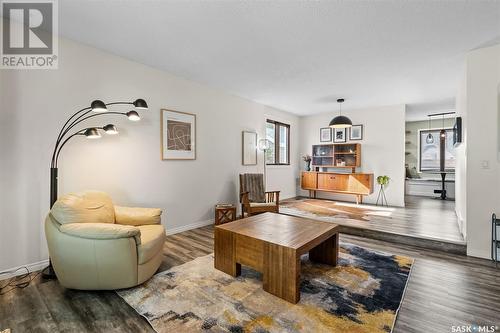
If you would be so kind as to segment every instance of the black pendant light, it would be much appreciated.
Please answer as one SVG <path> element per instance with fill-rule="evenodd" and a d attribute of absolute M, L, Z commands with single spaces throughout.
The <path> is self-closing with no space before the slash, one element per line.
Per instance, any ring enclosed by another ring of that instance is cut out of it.
<path fill-rule="evenodd" d="M 352 127 L 352 122 L 348 117 L 344 116 L 342 116 L 341 111 L 341 105 L 344 101 L 344 99 L 336 99 L 339 104 L 339 116 L 334 117 L 329 123 L 329 127 L 334 128 L 345 128 Z"/>
<path fill-rule="evenodd" d="M 446 139 L 446 131 L 444 125 L 444 113 L 442 116 L 442 129 L 440 131 L 440 137 Z"/>
<path fill-rule="evenodd" d="M 426 138 L 426 142 L 427 144 L 431 144 L 434 143 L 434 138 L 430 131 L 431 129 L 431 117 L 430 115 L 428 116 L 429 122 L 429 132 Z"/>

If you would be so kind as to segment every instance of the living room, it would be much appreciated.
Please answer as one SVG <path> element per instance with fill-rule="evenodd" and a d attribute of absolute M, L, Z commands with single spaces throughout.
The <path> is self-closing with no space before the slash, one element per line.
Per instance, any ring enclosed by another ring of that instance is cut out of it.
<path fill-rule="evenodd" d="M 3 48 L 0 72 L 1 121 L 0 126 L 0 332 L 116 331 L 243 332 L 421 332 L 425 331 L 450 332 L 459 327 L 498 327 L 499 272 L 494 261 L 495 225 L 491 214 L 500 212 L 500 1 L 458 2 L 268 2 L 44 1 L 51 7 L 22 7 L 19 2 L 2 0 L 2 37 L 24 30 L 26 40 L 45 43 L 49 27 L 25 22 L 51 14 L 51 60 L 29 65 L 30 53 L 24 58 Z M 407 195 L 408 174 L 404 164 L 414 165 L 420 176 L 417 142 L 408 144 L 409 120 L 424 124 L 417 131 L 451 129 L 461 118 L 461 140 L 453 145 L 454 168 L 432 169 L 436 186 L 428 197 Z M 357 190 L 318 186 L 319 177 L 352 177 L 358 174 L 368 178 L 348 180 Z M 453 197 L 441 201 L 440 174 L 455 182 Z M 315 175 L 316 187 L 304 186 L 303 177 L 308 172 Z M 308 239 L 299 245 L 291 241 L 299 234 Z M 405 153 L 414 145 L 415 161 Z M 450 113 L 446 121 L 433 114 Z M 84 231 L 85 224 L 100 224 Z M 102 253 L 92 248 L 103 243 Z"/>

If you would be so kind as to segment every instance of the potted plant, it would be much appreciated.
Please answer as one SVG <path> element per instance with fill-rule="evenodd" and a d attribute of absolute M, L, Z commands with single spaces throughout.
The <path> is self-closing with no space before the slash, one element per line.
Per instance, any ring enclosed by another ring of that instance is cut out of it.
<path fill-rule="evenodd" d="M 381 175 L 383 176 L 378 176 L 377 179 L 377 183 L 382 186 L 385 186 L 389 184 L 390 177 L 389 177 L 386 175 Z"/>
<path fill-rule="evenodd" d="M 380 186 L 380 187 L 376 203 L 377 206 L 379 203 L 379 199 L 381 202 L 382 207 L 383 205 L 388 206 L 387 199 L 386 199 L 384 187 L 385 187 L 389 184 L 390 178 L 390 177 L 386 175 L 382 175 L 377 177 L 377 182 Z"/>
<path fill-rule="evenodd" d="M 310 167 L 312 158 L 311 157 L 310 155 L 305 155 L 301 157 L 306 164 L 305 169 L 306 171 L 310 171 L 311 169 Z"/>

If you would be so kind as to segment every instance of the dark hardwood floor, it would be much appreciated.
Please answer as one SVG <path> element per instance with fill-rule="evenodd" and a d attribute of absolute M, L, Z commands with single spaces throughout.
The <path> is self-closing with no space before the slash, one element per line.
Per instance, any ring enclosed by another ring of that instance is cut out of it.
<path fill-rule="evenodd" d="M 393 332 L 451 332 L 452 325 L 488 324 L 500 326 L 500 270 L 495 268 L 491 262 L 458 255 L 453 255 L 353 236 L 341 235 L 341 241 L 352 243 L 372 249 L 410 256 L 416 259 L 414 264 L 404 300 Z M 0 296 L 0 332 L 4 329 L 11 328 L 13 333 L 23 332 L 153 332 L 149 324 L 113 292 L 85 292 L 66 290 L 55 281 L 44 281 L 39 276 L 29 287 Z M 168 237 L 164 247 L 164 259 L 160 271 L 213 252 L 213 227 L 209 226 L 174 235 Z"/>

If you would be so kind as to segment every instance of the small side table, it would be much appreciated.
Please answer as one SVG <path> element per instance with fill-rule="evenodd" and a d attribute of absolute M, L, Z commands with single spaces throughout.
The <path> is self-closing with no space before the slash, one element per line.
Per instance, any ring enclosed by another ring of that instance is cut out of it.
<path fill-rule="evenodd" d="M 216 205 L 215 208 L 215 217 L 214 224 L 217 225 L 223 224 L 229 222 L 236 220 L 236 206 L 232 205 Z"/>

